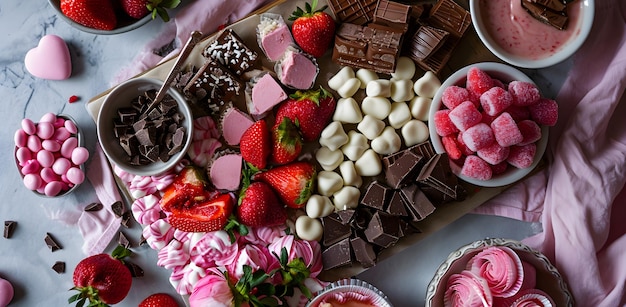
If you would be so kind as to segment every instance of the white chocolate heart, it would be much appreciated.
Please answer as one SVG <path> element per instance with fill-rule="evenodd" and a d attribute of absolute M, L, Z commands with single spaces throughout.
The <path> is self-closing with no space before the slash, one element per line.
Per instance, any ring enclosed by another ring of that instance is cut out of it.
<path fill-rule="evenodd" d="M 343 123 L 350 123 L 355 124 L 360 122 L 363 118 L 362 112 L 355 99 L 351 97 L 346 98 L 338 98 L 335 111 L 333 115 L 333 121 L 337 121 Z"/>
<path fill-rule="evenodd" d="M 321 133 L 319 141 L 320 145 L 325 146 L 334 151 L 340 148 L 340 147 L 348 142 L 348 137 L 343 128 L 342 124 L 338 121 L 334 121 L 328 125 Z"/>
<path fill-rule="evenodd" d="M 402 142 L 399 135 L 398 135 L 393 127 L 387 126 L 380 135 L 371 141 L 371 147 L 376 153 L 386 155 L 391 154 L 396 152 L 400 149 Z"/>
<path fill-rule="evenodd" d="M 338 150 L 331 150 L 327 147 L 323 146 L 316 151 L 315 155 L 316 159 L 322 168 L 327 171 L 331 171 L 337 168 L 343 161 L 343 155 L 342 151 Z"/>
<path fill-rule="evenodd" d="M 359 176 L 376 176 L 380 174 L 382 170 L 382 165 L 380 157 L 373 149 L 367 149 L 363 154 L 354 164 L 356 171 Z"/>
<path fill-rule="evenodd" d="M 379 79 L 379 76 L 374 71 L 367 69 L 362 68 L 358 70 L 357 70 L 355 75 L 361 82 L 360 89 L 366 89 L 368 83 L 371 81 Z"/>
<path fill-rule="evenodd" d="M 38 46 L 28 51 L 24 59 L 25 67 L 29 73 L 36 77 L 51 80 L 63 80 L 70 77 L 72 70 L 71 59 L 68 46 L 63 39 L 58 36 L 49 34 L 42 37 L 39 42 Z"/>
<path fill-rule="evenodd" d="M 360 187 L 362 184 L 362 177 L 357 174 L 354 163 L 355 162 L 348 160 L 342 162 L 339 166 L 339 170 L 344 182 L 344 185 L 349 186 Z"/>
<path fill-rule="evenodd" d="M 368 139 L 362 134 L 356 131 L 350 130 L 348 134 L 349 139 L 347 143 L 341 147 L 341 150 L 346 157 L 352 161 L 356 161 L 366 150 L 370 148 L 368 143 Z"/>
<path fill-rule="evenodd" d="M 333 212 L 335 208 L 332 202 L 328 196 L 324 196 L 316 194 L 314 194 L 309 197 L 305 207 L 307 215 L 311 218 L 319 218 L 327 216 Z"/>
<path fill-rule="evenodd" d="M 351 78 L 347 80 L 346 80 L 342 86 L 337 90 L 337 93 L 343 98 L 352 97 L 359 89 L 361 81 L 359 79 L 355 78 Z"/>
<path fill-rule="evenodd" d="M 434 97 L 437 91 L 441 86 L 441 82 L 433 72 L 427 71 L 423 76 L 416 81 L 413 88 L 416 95 L 423 97 L 432 98 Z"/>
<path fill-rule="evenodd" d="M 311 241 L 318 241 L 322 238 L 323 232 L 323 226 L 320 221 L 316 218 L 312 218 L 306 215 L 300 215 L 296 220 L 295 225 L 296 233 L 298 237 L 304 240 Z"/>
<path fill-rule="evenodd" d="M 425 141 L 429 138 L 429 130 L 427 125 L 423 122 L 419 120 L 411 120 L 404 125 L 401 130 L 402 137 L 406 146 L 409 147 L 421 143 Z"/>
<path fill-rule="evenodd" d="M 388 118 L 389 125 L 395 129 L 399 129 L 403 127 L 406 123 L 410 121 L 412 118 L 409 108 L 406 102 L 394 102 L 391 107 L 391 111 Z"/>
<path fill-rule="evenodd" d="M 352 68 L 348 67 L 349 66 L 345 66 L 337 72 L 334 76 L 330 78 L 328 82 L 328 86 L 332 89 L 336 91 L 349 79 L 351 78 L 355 78 L 355 74 Z"/>
<path fill-rule="evenodd" d="M 343 179 L 339 174 L 333 171 L 320 171 L 317 175 L 317 189 L 319 194 L 323 196 L 330 196 L 337 191 L 342 188 L 344 184 Z"/>
<path fill-rule="evenodd" d="M 391 82 L 391 100 L 398 102 L 403 102 L 411 100 L 415 95 L 413 89 L 413 84 L 412 80 L 406 79 L 399 80 L 395 80 Z"/>
<path fill-rule="evenodd" d="M 391 73 L 392 78 L 399 80 L 411 80 L 415 74 L 416 68 L 414 61 L 410 57 L 402 56 L 397 59 L 395 72 Z"/>
<path fill-rule="evenodd" d="M 361 107 L 363 114 L 372 116 L 377 119 L 382 120 L 386 118 L 391 110 L 391 103 L 387 98 L 383 97 L 368 97 L 370 96 L 364 98 L 361 104 Z"/>
<path fill-rule="evenodd" d="M 370 140 L 374 139 L 380 135 L 385 127 L 385 123 L 383 121 L 376 118 L 370 115 L 365 115 L 362 120 L 357 126 L 357 130 L 359 131 Z"/>
<path fill-rule="evenodd" d="M 416 96 L 410 101 L 409 105 L 410 111 L 413 118 L 423 121 L 428 121 L 429 113 L 430 106 L 432 102 L 432 99 L 426 97 Z"/>
<path fill-rule="evenodd" d="M 391 97 L 391 81 L 384 79 L 379 79 L 377 80 L 373 80 L 368 82 L 366 88 L 366 95 L 369 97 Z"/>
<path fill-rule="evenodd" d="M 336 210 L 340 210 L 353 209 L 357 207 L 359 202 L 360 195 L 360 191 L 358 188 L 351 186 L 345 186 L 333 195 L 333 202 Z"/>

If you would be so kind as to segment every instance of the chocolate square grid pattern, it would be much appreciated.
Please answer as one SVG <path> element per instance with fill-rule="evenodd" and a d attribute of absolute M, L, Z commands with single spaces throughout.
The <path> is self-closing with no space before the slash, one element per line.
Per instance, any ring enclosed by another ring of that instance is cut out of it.
<path fill-rule="evenodd" d="M 328 2 L 329 6 L 339 22 L 346 23 L 351 23 L 359 25 L 363 25 L 373 20 L 373 16 L 377 6 L 378 0 L 329 0 Z"/>

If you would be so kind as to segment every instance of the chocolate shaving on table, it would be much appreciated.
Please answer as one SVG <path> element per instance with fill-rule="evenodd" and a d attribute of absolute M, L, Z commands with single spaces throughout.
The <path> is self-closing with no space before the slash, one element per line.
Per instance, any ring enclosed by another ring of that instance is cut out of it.
<path fill-rule="evenodd" d="M 111 209 L 114 214 L 117 218 L 121 218 L 126 210 L 125 211 L 124 205 L 121 201 L 117 201 L 112 204 L 111 205 Z"/>
<path fill-rule="evenodd" d="M 122 226 L 126 228 L 130 228 L 133 220 L 132 215 L 130 211 L 127 211 L 123 213 L 123 214 L 120 222 Z"/>
<path fill-rule="evenodd" d="M 131 244 L 129 240 L 123 232 L 119 232 L 118 240 L 118 244 L 128 249 L 129 248 L 131 247 Z"/>
<path fill-rule="evenodd" d="M 557 29 L 562 30 L 566 29 L 569 19 L 565 11 L 555 11 L 549 8 L 534 2 L 531 0 L 520 0 L 523 8 L 532 16 L 536 19 L 542 22 L 552 26 Z"/>
<path fill-rule="evenodd" d="M 4 232 L 3 236 L 8 239 L 12 237 L 13 233 L 14 232 L 17 225 L 17 222 L 15 221 L 5 221 L 4 224 Z"/>
<path fill-rule="evenodd" d="M 46 233 L 46 235 L 44 239 L 45 242 L 52 252 L 56 251 L 62 248 L 52 236 L 50 233 Z"/>
<path fill-rule="evenodd" d="M 143 277 L 144 275 L 144 271 L 140 266 L 129 261 L 125 260 L 124 263 L 124 264 L 129 270 L 133 278 L 138 277 Z"/>
<path fill-rule="evenodd" d="M 65 273 L 66 265 L 66 263 L 62 261 L 56 261 L 52 267 L 52 268 L 56 273 L 60 274 Z"/>
<path fill-rule="evenodd" d="M 143 245 L 147 244 L 147 239 L 142 235 L 144 234 L 140 235 L 139 243 L 138 244 L 139 246 L 143 246 Z"/>
<path fill-rule="evenodd" d="M 88 205 L 84 208 L 84 211 L 88 212 L 92 212 L 101 210 L 103 207 L 104 206 L 100 203 L 95 202 Z"/>

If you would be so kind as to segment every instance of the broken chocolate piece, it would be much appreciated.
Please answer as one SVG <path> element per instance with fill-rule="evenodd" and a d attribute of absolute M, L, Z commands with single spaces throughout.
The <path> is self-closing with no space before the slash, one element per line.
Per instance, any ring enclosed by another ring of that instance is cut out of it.
<path fill-rule="evenodd" d="M 121 219 L 120 223 L 123 227 L 128 228 L 130 228 L 132 221 L 133 221 L 132 214 L 130 211 L 125 211 L 122 216 Z"/>
<path fill-rule="evenodd" d="M 46 233 L 46 235 L 44 239 L 45 242 L 52 252 L 63 248 L 54 240 L 54 239 L 50 233 Z"/>
<path fill-rule="evenodd" d="M 65 273 L 66 265 L 66 263 L 62 261 L 56 261 L 52 267 L 52 268 L 56 273 L 60 274 Z"/>
<path fill-rule="evenodd" d="M 126 210 L 125 211 L 124 204 L 120 201 L 119 200 L 111 204 L 111 209 L 114 214 L 117 218 L 121 218 Z"/>
<path fill-rule="evenodd" d="M 131 277 L 135 278 L 136 277 L 143 277 L 144 275 L 144 270 L 138 265 L 127 260 L 126 261 L 125 259 L 124 264 L 129 270 L 131 274 Z"/>
<path fill-rule="evenodd" d="M 565 1 L 559 0 L 530 0 L 533 2 L 553 10 L 556 11 L 563 11 L 565 10 L 567 6 Z"/>
<path fill-rule="evenodd" d="M 400 191 L 396 190 L 392 192 L 391 199 L 390 199 L 388 207 L 386 211 L 388 213 L 392 215 L 404 217 L 406 217 L 409 215 L 406 208 L 406 204 L 405 204 Z"/>
<path fill-rule="evenodd" d="M 237 34 L 231 29 L 226 29 L 218 36 L 216 40 L 209 44 L 203 51 L 203 56 L 214 59 L 227 68 L 233 73 L 240 76 L 254 66 L 258 58 L 258 54 L 249 48 Z"/>
<path fill-rule="evenodd" d="M 409 212 L 412 216 L 414 221 L 420 221 L 432 213 L 435 209 L 434 205 L 431 202 L 416 184 L 412 184 L 404 187 L 401 190 L 401 194 Z"/>
<path fill-rule="evenodd" d="M 424 25 L 420 27 L 412 37 L 409 46 L 409 56 L 415 61 L 423 61 L 440 48 L 448 37 L 449 33 L 443 30 L 432 27 L 430 26 Z"/>
<path fill-rule="evenodd" d="M 559 30 L 563 30 L 567 27 L 568 21 L 568 17 L 565 11 L 557 11 L 553 10 L 534 1 L 530 0 L 520 0 L 523 8 L 532 16 L 536 19 L 542 22 L 552 26 Z"/>
<path fill-rule="evenodd" d="M 373 16 L 377 6 L 378 0 L 329 0 L 328 4 L 338 21 L 342 23 L 350 23 L 358 25 L 365 25 L 373 20 Z"/>
<path fill-rule="evenodd" d="M 395 27 L 401 29 L 405 32 L 408 28 L 409 14 L 411 10 L 411 6 L 388 0 L 379 0 L 376 10 L 374 14 L 373 19 L 374 23 L 391 27 Z"/>
<path fill-rule="evenodd" d="M 346 265 L 350 264 L 352 261 L 350 243 L 350 238 L 346 238 L 332 245 L 325 249 L 322 253 L 322 257 L 323 267 L 327 270 Z"/>
<path fill-rule="evenodd" d="M 385 171 L 385 178 L 388 184 L 393 188 L 399 188 L 414 181 L 416 176 L 418 175 L 425 160 L 422 156 L 419 156 L 410 151 L 404 151 L 402 155 L 395 160 Z"/>
<path fill-rule="evenodd" d="M 353 209 L 347 209 L 345 210 L 341 210 L 336 212 L 336 214 L 338 218 L 338 220 L 344 224 L 349 224 L 351 223 L 353 219 L 355 214 L 355 210 Z"/>
<path fill-rule="evenodd" d="M 399 217 L 390 215 L 380 211 L 377 211 L 373 216 L 364 232 L 366 237 L 369 242 L 385 248 L 395 245 L 402 235 L 400 231 L 399 221 Z"/>
<path fill-rule="evenodd" d="M 4 231 L 3 236 L 8 239 L 11 238 L 14 232 L 17 225 L 17 222 L 15 221 L 4 221 Z"/>
<path fill-rule="evenodd" d="M 102 209 L 103 207 L 104 206 L 100 203 L 95 202 L 88 205 L 84 208 L 84 211 L 91 212 L 98 211 Z"/>
<path fill-rule="evenodd" d="M 385 210 L 387 204 L 389 193 L 389 188 L 377 181 L 372 181 L 369 185 L 361 201 L 361 204 L 376 209 L 381 210 Z"/>
<path fill-rule="evenodd" d="M 126 236 L 123 232 L 119 232 L 118 240 L 118 244 L 128 249 L 129 248 L 131 247 L 131 243 L 130 242 Z"/>
<path fill-rule="evenodd" d="M 458 179 L 450 168 L 449 161 L 446 153 L 433 156 L 422 169 L 416 180 L 422 188 L 423 192 L 426 193 L 429 199 L 437 204 L 442 204 L 454 200 L 463 200 L 466 196 L 465 189 L 459 184 Z"/>
<path fill-rule="evenodd" d="M 376 254 L 372 245 L 360 237 L 355 237 L 350 240 L 351 247 L 354 253 L 356 259 L 362 266 L 366 268 L 374 266 L 376 262 Z"/>
<path fill-rule="evenodd" d="M 322 218 L 322 223 L 324 228 L 323 237 L 323 242 L 324 246 L 330 246 L 344 239 L 349 237 L 351 234 L 351 229 L 350 225 L 343 223 L 339 220 L 329 216 Z"/>
<path fill-rule="evenodd" d="M 471 16 L 469 12 L 459 5 L 453 0 L 439 0 L 430 11 L 428 22 L 430 26 L 446 31 L 458 38 L 462 37 L 465 32 L 471 23 Z"/>

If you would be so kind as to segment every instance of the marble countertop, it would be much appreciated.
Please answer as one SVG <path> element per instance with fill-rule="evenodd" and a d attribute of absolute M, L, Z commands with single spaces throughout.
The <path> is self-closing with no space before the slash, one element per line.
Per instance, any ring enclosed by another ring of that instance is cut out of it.
<path fill-rule="evenodd" d="M 10 306 L 65 306 L 71 293 L 73 268 L 85 256 L 81 251 L 82 239 L 72 221 L 85 205 L 98 200 L 92 186 L 87 181 L 70 195 L 59 198 L 42 198 L 27 190 L 23 185 L 15 166 L 13 154 L 13 136 L 23 117 L 37 120 L 46 112 L 64 113 L 74 117 L 85 135 L 85 145 L 92 154 L 96 141 L 96 127 L 84 106 L 90 99 L 111 87 L 111 82 L 119 71 L 130 63 L 144 46 L 158 35 L 165 25 L 159 19 L 131 32 L 110 36 L 89 34 L 76 30 L 59 18 L 47 1 L 1 1 L 0 6 L 0 94 L 3 98 L 0 117 L 6 128 L 0 132 L 0 137 L 4 146 L 0 154 L 0 162 L 4 169 L 0 176 L 0 221 L 13 220 L 19 223 L 11 239 L 0 238 L 0 276 L 10 281 L 17 292 Z M 397 306 L 415 306 L 423 304 L 427 285 L 439 264 L 457 247 L 484 237 L 504 237 L 514 239 L 523 239 L 541 230 L 541 225 L 524 223 L 504 218 L 474 215 L 467 215 L 400 253 L 380 263 L 358 276 L 383 290 Z M 53 33 L 64 39 L 69 46 L 73 68 L 71 77 L 67 80 L 53 81 L 36 78 L 27 72 L 24 65 L 25 54 L 37 45 L 40 37 Z M 146 276 L 134 279 L 130 294 L 119 306 L 136 306 L 144 298 L 154 292 L 176 293 L 168 281 L 169 271 L 156 265 L 157 253 L 147 246 L 133 247 L 133 261 L 144 269 Z M 567 61 L 551 68 L 538 71 L 526 71 L 539 85 L 546 96 L 555 96 L 571 63 Z M 63 249 L 52 252 L 44 242 L 45 233 L 52 233 Z M 139 237 L 141 228 L 135 223 L 132 228 L 122 229 L 131 239 Z M 50 268 L 57 261 L 65 261 L 66 273 L 58 274 Z M 73 94 L 81 98 L 78 102 L 69 104 L 68 100 Z"/>

